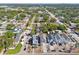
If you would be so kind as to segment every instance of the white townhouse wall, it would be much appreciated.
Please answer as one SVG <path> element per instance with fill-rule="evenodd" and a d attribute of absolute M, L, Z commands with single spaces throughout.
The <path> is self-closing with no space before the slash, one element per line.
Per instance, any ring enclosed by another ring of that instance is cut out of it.
<path fill-rule="evenodd" d="M 6 31 L 0 31 L 0 36 L 3 36 Z"/>

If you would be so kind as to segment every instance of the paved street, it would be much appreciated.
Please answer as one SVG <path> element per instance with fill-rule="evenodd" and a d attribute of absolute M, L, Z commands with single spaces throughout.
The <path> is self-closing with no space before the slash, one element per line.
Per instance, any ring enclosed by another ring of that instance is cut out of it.
<path fill-rule="evenodd" d="M 25 43 L 29 40 L 27 38 L 29 37 L 25 34 L 29 32 L 27 31 L 31 32 L 31 30 L 26 30 L 21 34 L 20 39 L 22 35 L 23 36 L 24 36 L 23 40 L 23 44 L 20 52 L 16 54 L 27 54 L 27 51 L 23 51 L 25 50 L 24 49 L 26 46 L 26 50 L 27 50 L 28 44 Z M 31 24 L 29 27 L 30 28 L 32 28 L 34 21 L 36 16 L 33 16 Z"/>

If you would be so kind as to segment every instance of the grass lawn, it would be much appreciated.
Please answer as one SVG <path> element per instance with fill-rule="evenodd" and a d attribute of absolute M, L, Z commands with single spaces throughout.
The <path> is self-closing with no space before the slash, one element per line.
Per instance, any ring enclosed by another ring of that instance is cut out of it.
<path fill-rule="evenodd" d="M 3 48 L 0 47 L 0 54 Z"/>
<path fill-rule="evenodd" d="M 77 32 L 79 32 L 79 29 L 76 29 Z"/>
<path fill-rule="evenodd" d="M 22 45 L 20 42 L 16 47 L 15 49 L 9 49 L 6 54 L 14 54 L 18 53 L 21 49 Z"/>

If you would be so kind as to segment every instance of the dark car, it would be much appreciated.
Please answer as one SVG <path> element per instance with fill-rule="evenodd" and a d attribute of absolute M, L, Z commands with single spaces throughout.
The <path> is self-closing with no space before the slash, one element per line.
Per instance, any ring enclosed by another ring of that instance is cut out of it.
<path fill-rule="evenodd" d="M 26 49 L 27 48 L 24 48 L 24 52 Z"/>

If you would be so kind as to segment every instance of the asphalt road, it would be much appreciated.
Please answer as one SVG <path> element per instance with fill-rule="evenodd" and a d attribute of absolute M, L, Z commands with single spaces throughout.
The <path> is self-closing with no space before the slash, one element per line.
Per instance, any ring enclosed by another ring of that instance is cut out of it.
<path fill-rule="evenodd" d="M 25 51 L 24 50 L 25 46 L 26 48 L 28 47 L 28 43 L 27 45 L 26 43 L 28 39 L 27 38 L 28 36 L 24 33 L 27 33 L 27 30 L 26 30 L 21 34 L 20 39 L 22 35 L 23 37 L 24 35 L 23 41 L 24 39 L 23 44 L 21 50 L 19 53 L 16 53 L 20 55 L 21 54 L 27 54 L 27 48 Z M 31 25 L 28 27 L 32 28 L 34 21 L 36 17 L 35 15 L 32 19 Z M 30 32 L 32 31 L 30 30 L 29 30 Z"/>

